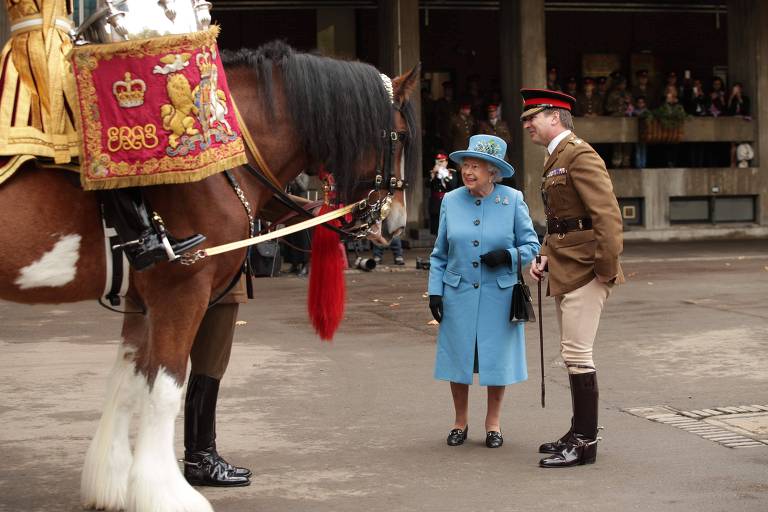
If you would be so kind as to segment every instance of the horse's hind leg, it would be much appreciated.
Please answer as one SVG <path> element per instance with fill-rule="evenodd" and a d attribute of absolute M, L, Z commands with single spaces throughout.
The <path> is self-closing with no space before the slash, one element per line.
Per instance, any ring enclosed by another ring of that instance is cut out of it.
<path fill-rule="evenodd" d="M 132 461 L 129 439 L 129 426 L 142 378 L 136 371 L 134 357 L 135 348 L 124 342 L 118 350 L 118 355 L 108 382 L 106 400 L 98 427 L 87 452 L 81 479 L 81 501 L 85 508 L 103 509 L 113 511 L 125 509 L 126 504 L 128 476 Z"/>
<path fill-rule="evenodd" d="M 145 377 L 141 398 L 139 427 L 129 480 L 127 509 L 132 512 L 213 512 L 211 506 L 203 496 L 188 484 L 182 475 L 174 451 L 174 432 L 175 420 L 181 405 L 182 386 L 191 344 L 205 310 L 205 303 L 192 307 L 184 303 L 173 304 L 169 298 L 174 297 L 194 297 L 202 294 L 181 290 L 167 292 L 165 302 L 152 308 L 149 314 L 151 321 L 148 351 L 139 355 L 140 366 Z"/>

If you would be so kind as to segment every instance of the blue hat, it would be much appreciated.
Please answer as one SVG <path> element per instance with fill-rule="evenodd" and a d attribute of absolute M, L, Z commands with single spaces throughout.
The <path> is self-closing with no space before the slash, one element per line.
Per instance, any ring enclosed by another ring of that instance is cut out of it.
<path fill-rule="evenodd" d="M 507 162 L 503 159 L 506 153 L 507 145 L 505 141 L 497 136 L 483 134 L 479 134 L 471 137 L 469 141 L 469 146 L 467 150 L 459 151 L 455 151 L 450 154 L 450 158 L 461 165 L 464 158 L 470 157 L 484 160 L 501 170 L 502 177 L 512 177 L 516 170 Z"/>

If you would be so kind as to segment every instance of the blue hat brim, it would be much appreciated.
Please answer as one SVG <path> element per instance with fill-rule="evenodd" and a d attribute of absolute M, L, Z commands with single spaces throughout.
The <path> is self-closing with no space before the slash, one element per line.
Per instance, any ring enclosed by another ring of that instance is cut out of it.
<path fill-rule="evenodd" d="M 463 159 L 469 157 L 484 160 L 490 163 L 494 166 L 500 169 L 502 177 L 508 178 L 513 176 L 515 174 L 515 170 L 513 166 L 507 162 L 494 156 L 483 153 L 470 150 L 462 150 L 450 153 L 449 158 L 454 161 L 460 164 L 462 163 Z"/>

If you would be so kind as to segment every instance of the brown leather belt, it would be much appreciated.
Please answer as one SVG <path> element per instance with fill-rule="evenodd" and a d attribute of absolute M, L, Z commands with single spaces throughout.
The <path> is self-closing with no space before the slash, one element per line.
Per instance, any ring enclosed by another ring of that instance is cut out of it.
<path fill-rule="evenodd" d="M 547 219 L 547 228 L 549 233 L 565 234 L 571 231 L 579 231 L 592 229 L 592 219 L 589 217 L 580 217 L 582 218 L 562 219 Z"/>

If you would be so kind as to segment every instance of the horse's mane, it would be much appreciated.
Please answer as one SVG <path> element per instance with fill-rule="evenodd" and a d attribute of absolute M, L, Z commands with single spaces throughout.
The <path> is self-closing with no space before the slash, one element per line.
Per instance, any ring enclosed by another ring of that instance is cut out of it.
<path fill-rule="evenodd" d="M 389 130 L 392 125 L 392 110 L 388 96 L 379 73 L 373 66 L 355 61 L 347 61 L 296 51 L 282 41 L 273 41 L 257 48 L 222 52 L 222 60 L 226 67 L 248 66 L 256 72 L 264 108 L 270 117 L 274 115 L 272 71 L 279 71 L 284 85 L 286 100 L 290 114 L 301 140 L 296 142 L 303 146 L 314 166 L 321 164 L 334 173 L 339 191 L 343 198 L 354 184 L 358 173 L 355 168 L 361 158 L 370 154 L 371 149 L 375 148 L 378 159 L 387 148 L 388 140 L 382 137 L 382 130 Z M 415 120 L 412 106 L 407 103 L 401 108 L 409 127 L 409 141 L 414 140 Z M 406 169 L 415 169 L 416 151 L 407 150 Z"/>

